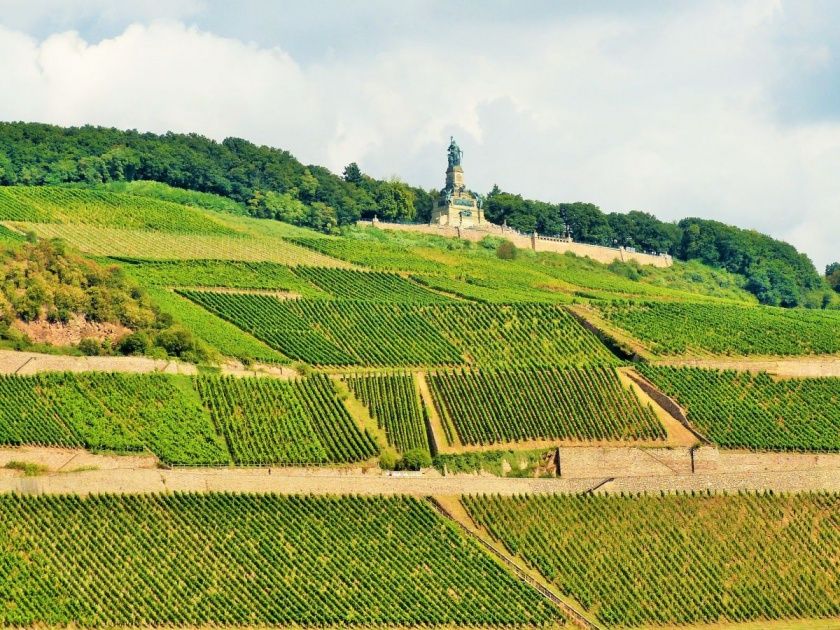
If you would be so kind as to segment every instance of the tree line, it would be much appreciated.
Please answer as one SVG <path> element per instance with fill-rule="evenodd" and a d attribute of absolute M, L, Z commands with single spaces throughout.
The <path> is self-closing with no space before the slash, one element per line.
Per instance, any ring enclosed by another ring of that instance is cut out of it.
<path fill-rule="evenodd" d="M 520 231 L 552 235 L 570 235 L 575 241 L 597 245 L 631 247 L 640 251 L 670 254 L 680 260 L 696 259 L 708 265 L 723 268 L 746 277 L 745 288 L 752 293 L 764 304 L 788 307 L 798 306 L 825 307 L 832 301 L 824 281 L 809 258 L 791 245 L 755 231 L 742 229 L 715 221 L 696 218 L 687 218 L 675 223 L 664 222 L 645 212 L 605 213 L 596 205 L 588 203 L 549 203 L 525 199 L 495 187 L 488 196 L 485 212 L 488 221 L 500 224 L 504 223 Z"/>
<path fill-rule="evenodd" d="M 243 139 L 228 138 L 219 143 L 196 134 L 156 134 L 89 126 L 65 128 L 37 123 L 0 123 L 0 185 L 100 184 L 117 181 L 152 180 L 180 188 L 212 193 L 233 199 L 254 216 L 280 220 L 328 232 L 374 214 L 384 221 L 427 222 L 437 193 L 394 180 L 380 180 L 364 175 L 354 162 L 347 166 L 340 177 L 321 166 L 303 164 L 287 151 L 254 144 Z M 521 231 L 553 235 L 570 234 L 577 242 L 634 248 L 641 251 L 666 252 L 682 260 L 696 259 L 746 276 L 746 286 L 762 303 L 783 306 L 826 306 L 831 302 L 826 281 L 819 275 L 810 260 L 792 246 L 759 233 L 693 217 L 676 223 L 666 223 L 645 212 L 605 213 L 592 203 L 548 203 L 526 199 L 494 188 L 487 198 L 486 215 L 491 222 L 506 224 Z"/>

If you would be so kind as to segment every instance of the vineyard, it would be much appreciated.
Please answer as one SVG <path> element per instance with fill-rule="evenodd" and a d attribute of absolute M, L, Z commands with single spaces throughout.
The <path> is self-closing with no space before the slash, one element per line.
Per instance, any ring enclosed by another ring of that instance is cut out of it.
<path fill-rule="evenodd" d="M 90 255 L 153 260 L 204 260 L 267 261 L 285 265 L 348 266 L 347 264 L 320 254 L 312 250 L 279 239 L 247 235 L 185 234 L 175 234 L 146 230 L 124 229 L 91 225 L 31 223 L 10 223 L 14 228 L 23 232 L 33 232 L 43 238 L 60 238 L 81 251 Z"/>
<path fill-rule="evenodd" d="M 23 241 L 24 239 L 23 235 L 15 231 L 13 231 L 4 226 L 0 225 L 0 244 L 9 243 L 15 243 Z"/>
<path fill-rule="evenodd" d="M 829 354 L 840 352 L 840 312 L 713 304 L 655 303 L 626 303 L 599 306 L 601 314 L 608 320 L 648 344 L 655 354 L 665 355 L 701 354 L 752 355 L 796 355 Z"/>
<path fill-rule="evenodd" d="M 381 271 L 409 271 L 417 273 L 430 273 L 435 274 L 440 272 L 440 264 L 404 247 L 386 242 L 359 241 L 352 238 L 337 238 L 302 236 L 286 237 L 288 241 L 330 257 Z"/>
<path fill-rule="evenodd" d="M 332 498 L 207 494 L 68 497 L 0 496 L 0 566 L 6 567 L 0 587 L 0 601 L 16 603 L 0 607 L 0 624 L 14 627 L 55 625 L 89 627 L 118 626 L 328 626 L 543 625 L 560 619 L 560 614 L 542 596 L 507 573 L 476 544 L 466 538 L 422 501 L 408 498 Z"/>
<path fill-rule="evenodd" d="M 0 397 L 4 402 L 0 407 L 0 443 L 12 445 L 31 445 L 77 447 L 127 452 L 150 450 L 168 464 L 224 464 L 230 461 L 223 441 L 217 436 L 209 417 L 186 378 L 153 374 L 139 375 L 85 373 L 81 374 L 45 374 L 34 377 L 0 376 Z"/>
<path fill-rule="evenodd" d="M 465 497 L 463 501 L 474 520 L 502 542 L 511 553 L 518 554 L 565 593 L 571 595 L 602 622 L 610 626 L 666 625 L 834 617 L 840 616 L 840 583 L 837 579 L 837 559 L 840 555 L 840 494 L 697 496 L 682 495 L 654 496 L 559 495 L 524 497 Z"/>
<path fill-rule="evenodd" d="M 415 304 L 422 304 L 452 301 L 450 298 L 426 289 L 413 282 L 394 273 L 369 271 L 355 271 L 331 268 L 298 267 L 294 270 L 298 276 L 339 299 L 357 301 Z"/>
<path fill-rule="evenodd" d="M 454 278 L 436 275 L 413 275 L 412 278 L 419 283 L 436 290 L 441 291 L 469 300 L 491 304 L 508 304 L 518 302 L 535 302 L 552 304 L 557 303 L 570 303 L 573 298 L 568 294 L 555 291 L 540 290 L 531 286 L 511 282 L 506 278 L 477 278 L 470 276 L 463 278 Z"/>
<path fill-rule="evenodd" d="M 171 316 L 173 320 L 190 330 L 198 338 L 223 355 L 248 362 L 258 361 L 269 363 L 287 363 L 288 359 L 278 352 L 253 337 L 231 323 L 217 316 L 191 301 L 169 290 L 153 287 L 146 290 L 149 296 L 161 311 Z"/>
<path fill-rule="evenodd" d="M 417 448 L 429 451 L 428 437 L 423 412 L 413 376 L 409 374 L 397 374 L 393 375 L 359 375 L 343 377 L 352 392 L 369 410 L 372 417 L 377 420 L 379 427 L 384 429 L 389 443 L 402 452 Z"/>
<path fill-rule="evenodd" d="M 453 304 L 445 306 L 424 307 L 422 313 L 472 365 L 491 367 L 525 367 L 603 365 L 615 365 L 616 359 L 594 334 L 590 333 L 562 307 L 542 304 L 489 305 L 485 304 Z"/>
<path fill-rule="evenodd" d="M 328 294 L 315 288 L 312 284 L 298 277 L 289 267 L 269 262 L 252 262 L 205 260 L 156 261 L 149 262 L 129 260 L 125 266 L 126 271 L 144 285 L 166 287 L 217 287 L 284 291 L 307 297 L 326 297 Z"/>
<path fill-rule="evenodd" d="M 357 302 L 337 302 L 321 300 L 279 300 L 269 296 L 228 294 L 207 292 L 181 291 L 183 295 L 252 334 L 291 358 L 318 365 L 395 365 L 456 364 L 462 362 L 458 352 L 424 319 L 419 307 L 411 305 Z"/>
<path fill-rule="evenodd" d="M 824 378 L 775 380 L 766 373 L 754 374 L 743 372 L 690 368 L 657 367 L 641 365 L 638 370 L 665 393 L 673 398 L 687 410 L 687 417 L 700 433 L 716 444 L 729 448 L 742 447 L 765 450 L 795 450 L 840 451 L 840 378 Z"/>
<path fill-rule="evenodd" d="M 207 214 L 193 208 L 167 201 L 127 194 L 80 188 L 40 187 L 5 187 L 0 187 L 0 220 L 39 223 L 56 223 L 79 224 L 139 230 L 154 230 L 178 234 L 199 234 L 232 235 L 236 233 Z"/>
<path fill-rule="evenodd" d="M 151 451 L 169 465 L 276 465 L 344 463 L 366 460 L 379 454 L 375 440 L 357 426 L 341 402 L 331 380 L 322 374 L 295 381 L 261 378 L 186 377 L 157 374 L 47 373 L 32 377 L 0 376 L 0 444 L 76 447 L 119 452 Z"/>
<path fill-rule="evenodd" d="M 300 381 L 288 382 L 266 378 L 251 379 L 207 377 L 197 379 L 197 387 L 205 404 L 209 409 L 219 431 L 225 438 L 235 463 L 244 465 L 344 463 L 365 460 L 379 453 L 375 441 L 366 433 L 362 433 L 337 398 L 335 390 L 328 376 L 318 375 Z"/>
<path fill-rule="evenodd" d="M 651 408 L 641 404 L 633 391 L 623 387 L 615 371 L 611 368 L 531 369 L 515 370 L 483 370 L 428 373 L 427 378 L 436 408 L 452 441 L 452 428 L 463 444 L 486 444 L 547 439 L 589 441 L 632 440 L 662 440 L 667 436 Z"/>

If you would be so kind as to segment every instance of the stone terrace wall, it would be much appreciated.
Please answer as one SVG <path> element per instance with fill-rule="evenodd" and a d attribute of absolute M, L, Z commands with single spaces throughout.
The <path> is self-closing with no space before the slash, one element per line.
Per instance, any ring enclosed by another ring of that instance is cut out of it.
<path fill-rule="evenodd" d="M 641 264 L 664 268 L 673 265 L 672 257 L 666 254 L 656 255 L 630 251 L 624 248 L 613 248 L 574 242 L 569 240 L 543 236 L 536 234 L 528 235 L 490 223 L 485 223 L 480 227 L 464 228 L 423 224 L 402 224 L 376 221 L 358 221 L 357 225 L 382 229 L 424 233 L 453 238 L 459 238 L 477 242 L 489 235 L 502 237 L 514 243 L 517 247 L 542 252 L 564 253 L 569 252 L 607 264 L 616 260 L 625 261 L 633 260 Z"/>

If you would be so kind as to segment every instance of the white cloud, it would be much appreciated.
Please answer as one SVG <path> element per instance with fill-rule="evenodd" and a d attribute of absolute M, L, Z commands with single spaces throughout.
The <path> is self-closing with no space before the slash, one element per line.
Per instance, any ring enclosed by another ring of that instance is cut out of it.
<path fill-rule="evenodd" d="M 14 60 L 0 76 L 0 93 L 16 95 L 0 100 L 0 118 L 72 124 L 90 123 L 157 131 L 194 131 L 219 139 L 231 135 L 286 148 L 305 161 L 325 164 L 337 171 L 351 160 L 378 177 L 395 174 L 420 185 L 441 186 L 445 144 L 452 132 L 464 146 L 468 184 L 483 191 L 496 181 L 505 189 L 548 200 L 587 200 L 610 210 L 643 209 L 666 219 L 700 215 L 762 230 L 791 241 L 821 264 L 840 257 L 836 244 L 840 218 L 840 126 L 831 123 L 782 125 L 776 117 L 775 92 L 781 77 L 797 70 L 796 59 L 809 66 L 829 64 L 830 50 L 818 43 L 778 43 L 786 19 L 777 2 L 706 3 L 667 15 L 588 17 L 517 24 L 484 24 L 478 31 L 460 30 L 457 37 L 417 37 L 344 56 L 336 53 L 305 65 L 282 49 L 257 47 L 168 20 L 133 25 L 114 37 L 90 44 L 73 32 L 59 32 L 40 42 L 0 26 L 0 58 Z"/>

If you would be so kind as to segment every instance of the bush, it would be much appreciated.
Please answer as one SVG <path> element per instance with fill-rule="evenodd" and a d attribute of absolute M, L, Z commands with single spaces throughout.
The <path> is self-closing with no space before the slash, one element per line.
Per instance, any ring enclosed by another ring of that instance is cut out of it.
<path fill-rule="evenodd" d="M 517 256 L 517 248 L 512 242 L 508 241 L 504 241 L 496 248 L 496 254 L 499 259 L 506 260 L 514 260 Z"/>
<path fill-rule="evenodd" d="M 124 337 L 118 344 L 118 349 L 121 354 L 128 355 L 137 355 L 146 353 L 151 344 L 148 335 L 142 331 L 138 331 Z"/>
<path fill-rule="evenodd" d="M 427 468 L 432 466 L 432 460 L 430 455 L 426 450 L 415 448 L 405 452 L 397 467 L 401 470 L 406 470 L 417 471 L 423 468 Z"/>
<path fill-rule="evenodd" d="M 171 326 L 158 334 L 155 344 L 164 349 L 169 355 L 181 357 L 189 353 L 195 353 L 197 350 L 196 343 L 190 331 L 180 326 Z"/>
<path fill-rule="evenodd" d="M 100 343 L 94 338 L 84 338 L 78 343 L 78 348 L 85 356 L 98 356 L 101 354 L 102 350 Z"/>
<path fill-rule="evenodd" d="M 389 447 L 382 450 L 379 459 L 379 465 L 382 470 L 395 470 L 399 461 L 398 455 L 395 449 Z"/>

